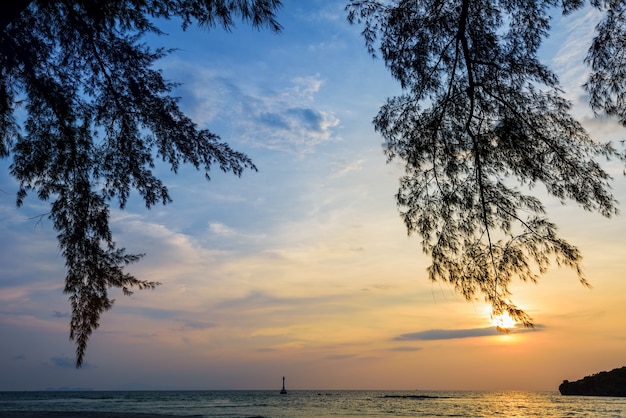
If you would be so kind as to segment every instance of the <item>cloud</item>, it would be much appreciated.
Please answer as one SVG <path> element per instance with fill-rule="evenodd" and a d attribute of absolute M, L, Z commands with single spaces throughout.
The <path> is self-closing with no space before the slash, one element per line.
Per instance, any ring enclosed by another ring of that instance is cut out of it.
<path fill-rule="evenodd" d="M 502 332 L 498 331 L 495 327 L 486 327 L 482 328 L 462 329 L 451 330 L 435 329 L 412 333 L 403 334 L 393 339 L 396 341 L 425 341 L 440 340 L 457 339 L 479 337 L 502 335 Z M 511 333 L 522 333 L 546 328 L 543 325 L 537 324 L 534 329 L 522 327 L 517 327 L 509 331 Z"/>
<path fill-rule="evenodd" d="M 325 357 L 329 360 L 344 360 L 356 357 L 354 355 L 346 354 L 334 354 L 336 355 L 332 355 Z"/>
<path fill-rule="evenodd" d="M 561 42 L 560 47 L 552 59 L 553 63 L 561 70 L 572 68 L 572 63 L 582 66 L 583 60 L 591 43 L 594 33 L 588 30 L 593 27 L 600 21 L 602 16 L 601 12 L 594 8 L 588 7 L 575 12 L 571 15 L 564 18 L 564 32 L 566 35 L 565 41 Z"/>
<path fill-rule="evenodd" d="M 236 232 L 231 228 L 221 223 L 217 222 L 209 222 L 208 227 L 210 232 L 216 235 L 223 236 L 231 236 L 236 234 Z"/>
<path fill-rule="evenodd" d="M 338 178 L 343 176 L 351 172 L 357 171 L 361 171 L 365 161 L 363 158 L 358 160 L 354 161 L 340 165 L 338 164 L 331 175 L 331 178 Z"/>
<path fill-rule="evenodd" d="M 208 229 L 211 234 L 218 236 L 221 238 L 236 238 L 245 240 L 249 241 L 256 240 L 260 240 L 265 238 L 265 235 L 259 234 L 252 234 L 245 232 L 241 232 L 241 230 L 236 230 L 220 222 L 208 222 Z"/>
<path fill-rule="evenodd" d="M 306 3 L 302 2 L 301 8 L 295 10 L 297 17 L 301 20 L 318 26 L 333 23 L 337 24 L 338 26 L 345 25 L 345 11 L 342 5 L 330 3 L 329 5 L 320 4 L 316 4 L 314 8 L 302 7 Z"/>
<path fill-rule="evenodd" d="M 182 330 L 204 330 L 218 327 L 218 324 L 209 321 L 194 319 L 187 319 L 190 316 L 199 314 L 190 310 L 156 308 L 135 306 L 131 305 L 125 305 L 117 307 L 116 312 L 127 315 L 147 318 L 161 323 L 168 322 L 172 325 L 171 329 Z"/>
<path fill-rule="evenodd" d="M 589 28 L 593 28 L 599 21 L 601 17 L 601 13 L 594 8 L 588 7 L 574 13 L 564 19 L 565 26 L 563 31 L 565 38 L 561 41 L 557 51 L 552 58 L 552 62 L 566 92 L 566 96 L 573 100 L 580 100 L 583 109 L 587 109 L 588 100 L 579 95 L 583 92 L 581 87 L 587 80 L 589 68 L 583 63 L 594 34 Z"/>
<path fill-rule="evenodd" d="M 182 320 L 183 326 L 184 329 L 201 330 L 203 330 L 217 327 L 217 324 L 211 322 L 194 320 Z"/>
<path fill-rule="evenodd" d="M 327 117 L 325 113 L 309 108 L 303 108 L 297 107 L 288 109 L 285 111 L 286 115 L 291 116 L 295 123 L 304 125 L 314 132 L 321 133 L 329 126 L 334 126 L 335 122 L 333 116 Z"/>
<path fill-rule="evenodd" d="M 57 368 L 70 369 L 75 369 L 76 365 L 75 360 L 76 359 L 67 357 L 68 356 L 60 355 L 62 356 L 54 357 L 50 358 L 52 365 Z M 81 369 L 91 369 L 95 367 L 89 363 L 83 362 Z"/>
<path fill-rule="evenodd" d="M 258 116 L 258 120 L 260 124 L 270 128 L 281 129 L 286 130 L 290 129 L 290 125 L 289 121 L 285 119 L 281 114 L 263 112 Z"/>
<path fill-rule="evenodd" d="M 316 93 L 321 89 L 323 82 L 318 76 L 307 76 L 303 77 L 296 77 L 292 79 L 293 86 L 286 91 L 287 102 L 294 99 L 297 101 L 312 101 L 314 98 Z"/>
<path fill-rule="evenodd" d="M 222 301 L 216 304 L 216 307 L 220 309 L 250 309 L 262 307 L 275 307 L 279 305 L 294 305 L 296 304 L 294 300 L 289 298 L 280 298 L 259 290 L 251 290 L 246 296 L 234 298 Z"/>
<path fill-rule="evenodd" d="M 300 77 L 292 79 L 292 86 L 284 90 L 260 96 L 246 98 L 248 117 L 243 117 L 240 125 L 245 137 L 259 147 L 274 149 L 301 154 L 311 152 L 316 145 L 338 139 L 334 134 L 334 128 L 338 126 L 340 122 L 334 113 L 314 108 L 314 98 L 324 82 L 316 77 Z"/>
<path fill-rule="evenodd" d="M 488 327 L 486 328 L 465 329 L 451 330 L 435 329 L 412 333 L 403 334 L 395 338 L 396 341 L 429 340 L 436 340 L 455 339 L 497 335 L 498 333 L 495 327 Z"/>
<path fill-rule="evenodd" d="M 247 135 L 253 137 L 258 146 L 300 153 L 310 152 L 314 146 L 332 139 L 332 129 L 339 124 L 339 120 L 331 113 L 317 110 L 309 107 L 293 107 L 295 108 L 276 109 L 274 113 L 263 112 L 254 123 L 256 129 L 247 131 Z"/>
<path fill-rule="evenodd" d="M 420 351 L 423 349 L 420 347 L 412 347 L 403 346 L 399 347 L 394 347 L 389 349 L 389 351 L 406 352 L 411 352 Z"/>
<path fill-rule="evenodd" d="M 308 46 L 308 50 L 312 53 L 317 53 L 321 51 L 341 51 L 345 50 L 348 46 L 343 37 L 336 35 L 327 40 L 317 43 L 313 43 Z"/>
<path fill-rule="evenodd" d="M 178 320 L 187 313 L 187 311 L 178 309 L 171 309 L 136 306 L 131 304 L 132 305 L 127 305 L 116 307 L 116 311 L 122 313 L 129 315 L 145 317 L 160 321 L 173 321 Z"/>
<path fill-rule="evenodd" d="M 181 106 L 200 125 L 214 126 L 223 122 L 230 126 L 230 133 L 224 128 L 216 128 L 221 134 L 232 138 L 237 137 L 258 147 L 293 153 L 301 155 L 311 152 L 319 144 L 339 139 L 335 134 L 334 130 L 340 122 L 333 112 L 319 109 L 314 100 L 324 81 L 317 76 L 294 77 L 287 86 L 276 89 L 268 89 L 259 82 L 239 81 L 213 71 L 177 62 L 170 67 L 182 67 L 175 70 L 180 76 L 173 77 L 187 80 L 184 86 L 177 89 L 176 93 L 182 97 Z"/>

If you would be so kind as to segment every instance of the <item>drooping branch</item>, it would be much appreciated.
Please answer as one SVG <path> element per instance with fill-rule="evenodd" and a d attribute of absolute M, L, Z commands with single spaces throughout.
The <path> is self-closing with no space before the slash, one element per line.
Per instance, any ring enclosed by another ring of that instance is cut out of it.
<path fill-rule="evenodd" d="M 157 20 L 178 17 L 186 25 L 194 23 L 210 27 L 219 26 L 230 30 L 238 19 L 255 27 L 281 31 L 274 12 L 281 6 L 280 0 L 217 0 L 211 1 L 177 0 L 126 1 L 122 0 L 9 0 L 0 6 L 0 157 L 12 157 L 11 173 L 18 182 L 17 205 L 21 206 L 29 192 L 52 205 L 48 216 L 53 222 L 66 267 L 65 288 L 72 306 L 70 337 L 76 344 L 77 367 L 82 363 L 90 335 L 98 327 L 100 315 L 114 305 L 108 289 L 120 289 L 125 296 L 133 289 L 153 288 L 159 283 L 140 280 L 125 272 L 126 266 L 140 259 L 142 254 L 129 254 L 114 241 L 110 226 L 109 208 L 112 200 L 117 199 L 121 209 L 132 191 L 137 191 L 148 207 L 170 201 L 166 185 L 152 173 L 157 157 L 169 164 L 174 172 L 184 163 L 204 172 L 206 179 L 215 167 L 238 176 L 246 169 L 257 170 L 249 157 L 234 150 L 215 133 L 197 126 L 182 110 L 172 92 L 175 84 L 165 79 L 154 63 L 169 51 L 142 43 L 145 33 L 162 33 L 156 25 Z"/>
<path fill-rule="evenodd" d="M 481 206 L 482 220 L 488 242 L 489 254 L 494 276 L 494 293 L 497 293 L 498 272 L 494 252 L 487 212 L 487 205 L 485 195 L 484 176 L 481 158 L 481 148 L 479 136 L 480 132 L 473 132 L 472 123 L 475 116 L 475 97 L 477 84 L 474 75 L 475 70 L 473 58 L 469 46 L 467 31 L 469 16 L 469 6 L 470 0 L 463 0 L 459 21 L 457 38 L 461 45 L 465 64 L 467 72 L 468 85 L 466 91 L 469 98 L 469 109 L 465 125 L 465 131 L 472 141 L 473 153 L 475 165 L 475 175 L 478 186 L 479 198 Z"/>
<path fill-rule="evenodd" d="M 532 326 L 531 318 L 511 302 L 509 287 L 513 277 L 525 282 L 536 282 L 552 262 L 575 270 L 583 285 L 587 285 L 581 266 L 582 257 L 578 249 L 558 236 L 556 226 L 546 218 L 543 204 L 535 197 L 520 192 L 518 188 L 543 183 L 550 195 L 562 201 L 569 199 L 586 209 L 608 216 L 616 212 L 616 202 L 611 193 L 609 174 L 602 169 L 597 159 L 621 157 L 611 145 L 594 142 L 582 126 L 571 114 L 571 105 L 562 95 L 556 75 L 537 58 L 538 50 L 549 31 L 553 1 L 503 2 L 488 0 L 405 0 L 379 1 L 353 0 L 347 7 L 349 21 L 364 24 L 363 34 L 368 52 L 373 53 L 377 42 L 386 66 L 406 93 L 388 100 L 373 121 L 385 140 L 384 148 L 388 161 L 398 158 L 404 161 L 405 169 L 396 198 L 408 232 L 421 235 L 423 251 L 431 257 L 432 263 L 427 269 L 430 280 L 448 282 L 469 301 L 480 293 L 496 314 L 505 311 L 525 325 Z M 607 102 L 607 90 L 600 90 L 598 102 L 605 107 L 626 100 L 613 89 Z M 563 0 L 562 7 L 564 14 L 583 6 L 583 1 Z M 604 63 L 605 54 L 594 54 L 594 64 Z M 622 10 L 623 2 L 614 0 L 611 7 Z M 604 26 L 613 28 L 622 20 L 614 19 Z M 613 42 L 611 48 L 624 50 L 621 43 Z M 617 32 L 603 30 L 605 38 Z M 598 49 L 607 43 L 596 42 Z"/>
<path fill-rule="evenodd" d="M 9 1 L 3 1 L 0 7 L 0 33 L 4 32 L 4 31 L 8 25 L 16 20 L 20 15 L 30 4 L 34 0 L 11 0 Z"/>

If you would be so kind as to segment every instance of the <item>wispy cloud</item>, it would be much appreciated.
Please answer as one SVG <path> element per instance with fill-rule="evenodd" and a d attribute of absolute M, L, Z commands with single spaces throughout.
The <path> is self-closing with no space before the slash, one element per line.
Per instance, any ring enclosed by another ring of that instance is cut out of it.
<path fill-rule="evenodd" d="M 364 159 L 357 160 L 341 164 L 337 164 L 334 171 L 331 175 L 332 178 L 336 178 L 341 177 L 349 173 L 362 170 L 362 167 L 365 161 Z"/>
<path fill-rule="evenodd" d="M 326 357 L 327 359 L 332 360 L 344 360 L 356 357 L 354 355 L 346 354 L 334 354 L 336 355 L 331 355 Z"/>
<path fill-rule="evenodd" d="M 220 222 L 209 222 L 208 227 L 210 232 L 217 235 L 222 236 L 232 236 L 236 234 L 236 231 Z"/>
<path fill-rule="evenodd" d="M 227 76 L 201 68 L 192 67 L 188 64 L 175 63 L 170 67 L 176 67 L 177 79 L 183 79 L 187 82 L 176 91 L 183 99 L 182 104 L 186 112 L 197 122 L 208 126 L 220 123 L 227 123 L 231 132 L 229 135 L 251 143 L 258 147 L 300 154 L 311 152 L 319 144 L 339 139 L 334 130 L 340 122 L 333 112 L 319 108 L 314 99 L 324 83 L 318 75 L 294 77 L 289 84 L 278 89 L 268 89 L 259 82 L 239 81 Z"/>
<path fill-rule="evenodd" d="M 389 351 L 404 352 L 411 352 L 420 351 L 423 349 L 420 347 L 412 347 L 403 346 L 399 347 L 394 347 L 389 349 Z"/>
<path fill-rule="evenodd" d="M 212 322 L 195 320 L 190 320 L 186 319 L 188 320 L 182 320 L 184 330 L 185 329 L 200 330 L 204 330 L 214 328 L 218 326 L 218 325 Z"/>
<path fill-rule="evenodd" d="M 333 112 L 321 110 L 315 107 L 315 96 L 322 86 L 324 82 L 316 76 L 296 78 L 292 80 L 292 86 L 284 90 L 271 95 L 251 97 L 248 107 L 249 113 L 247 118 L 242 118 L 241 124 L 245 137 L 254 142 L 256 146 L 302 154 L 312 151 L 316 145 L 329 141 L 338 139 L 334 133 L 334 128 L 338 126 L 340 122 Z"/>
<path fill-rule="evenodd" d="M 426 341 L 439 340 L 458 339 L 480 337 L 502 335 L 502 332 L 498 331 L 495 327 L 486 327 L 482 328 L 460 329 L 449 330 L 441 329 L 434 329 L 412 333 L 403 334 L 393 339 L 396 341 Z M 517 327 L 508 331 L 511 333 L 521 333 L 540 330 L 546 327 L 537 323 L 534 328 Z"/>
<path fill-rule="evenodd" d="M 346 13 L 343 5 L 339 2 L 333 4 L 323 5 L 314 9 L 308 8 L 303 8 L 297 12 L 298 18 L 303 21 L 307 21 L 317 25 L 331 23 L 336 24 L 340 27 L 345 26 Z"/>
<path fill-rule="evenodd" d="M 569 69 L 573 65 L 582 64 L 582 61 L 590 45 L 594 32 L 588 29 L 593 28 L 599 21 L 602 15 L 597 9 L 589 7 L 576 12 L 569 16 L 563 17 L 564 26 L 565 40 L 561 45 L 554 56 L 553 61 L 560 69 Z"/>
<path fill-rule="evenodd" d="M 594 8 L 589 7 L 563 18 L 565 25 L 565 37 L 559 48 L 552 58 L 552 62 L 561 81 L 571 100 L 577 100 L 583 102 L 585 108 L 587 104 L 587 99 L 579 96 L 583 95 L 581 86 L 587 81 L 588 73 L 588 66 L 583 63 L 588 49 L 595 33 L 589 30 L 597 24 L 601 16 L 600 12 Z"/>
<path fill-rule="evenodd" d="M 77 366 L 74 358 L 71 358 L 64 355 L 49 358 L 52 365 L 57 368 L 69 369 L 73 369 Z M 83 362 L 82 369 L 92 369 L 96 367 L 94 365 L 87 362 Z"/>

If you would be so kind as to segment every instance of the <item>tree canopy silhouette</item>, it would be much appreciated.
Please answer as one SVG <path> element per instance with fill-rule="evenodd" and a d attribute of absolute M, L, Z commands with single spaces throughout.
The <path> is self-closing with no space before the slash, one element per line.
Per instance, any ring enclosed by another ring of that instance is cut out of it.
<path fill-rule="evenodd" d="M 401 180 L 397 200 L 409 233 L 421 234 L 424 251 L 432 257 L 429 279 L 449 282 L 469 300 L 482 294 L 496 315 L 505 311 L 529 327 L 533 320 L 509 299 L 512 279 L 537 282 L 552 261 L 573 268 L 584 285 L 580 250 L 558 236 L 556 225 L 546 217 L 543 203 L 524 189 L 541 183 L 552 196 L 609 217 L 618 212 L 610 188 L 610 177 L 597 162 L 601 158 L 624 158 L 611 144 L 595 142 L 570 112 L 571 104 L 563 98 L 557 76 L 536 58 L 538 49 L 550 29 L 550 14 L 557 10 L 566 14 L 585 6 L 584 0 L 348 0 L 349 21 L 363 23 L 365 44 L 371 53 L 379 52 L 405 94 L 389 99 L 373 121 L 382 135 L 387 158 L 404 160 L 406 173 Z M 237 20 L 277 32 L 281 29 L 274 15 L 282 3 L 278 0 L 14 0 L 0 5 L 0 156 L 13 159 L 9 170 L 19 183 L 18 207 L 31 192 L 51 204 L 50 214 L 66 264 L 65 290 L 71 302 L 70 338 L 76 343 L 77 366 L 82 365 L 89 336 L 98 325 L 101 314 L 113 305 L 108 289 L 117 288 L 130 295 L 131 289 L 155 288 L 156 282 L 140 280 L 123 270 L 142 256 L 117 247 L 108 224 L 112 202 L 123 209 L 132 190 L 137 191 L 148 207 L 171 202 L 166 185 L 152 173 L 156 159 L 162 159 L 175 173 L 182 164 L 191 164 L 207 176 L 214 166 L 239 176 L 246 169 L 256 170 L 252 160 L 226 145 L 215 133 L 200 128 L 182 112 L 171 93 L 174 86 L 153 65 L 170 50 L 153 49 L 141 42 L 144 34 L 160 34 L 157 19 L 180 18 L 183 28 L 193 25 L 231 30 Z M 586 87 L 593 111 L 609 115 L 626 125 L 626 7 L 621 0 L 590 0 L 591 5 L 605 12 L 586 60 L 592 71 Z"/>
<path fill-rule="evenodd" d="M 574 269 L 583 285 L 589 285 L 582 272 L 580 250 L 557 235 L 557 226 L 546 217 L 543 202 L 525 190 L 542 183 L 549 194 L 564 202 L 570 199 L 587 210 L 609 217 L 617 213 L 616 202 L 611 193 L 609 174 L 597 162 L 604 158 L 625 158 L 609 143 L 595 142 L 570 112 L 572 104 L 564 99 L 557 76 L 537 58 L 538 48 L 549 33 L 551 13 L 568 14 L 585 6 L 584 0 L 354 0 L 347 4 L 349 22 L 363 24 L 363 35 L 368 52 L 380 56 L 404 90 L 401 96 L 389 98 L 373 121 L 383 138 L 387 160 L 400 159 L 406 168 L 396 198 L 409 233 L 419 233 L 424 252 L 432 258 L 428 271 L 430 280 L 448 282 L 469 301 L 480 295 L 490 304 L 494 315 L 506 312 L 526 326 L 532 326 L 532 318 L 512 302 L 509 286 L 514 278 L 536 283 L 552 261 Z M 586 87 L 595 113 L 615 116 L 626 126 L 626 6 L 622 0 L 592 0 L 590 4 L 604 12 L 586 60 L 592 71 Z"/>
<path fill-rule="evenodd" d="M 109 210 L 112 200 L 123 209 L 133 188 L 141 195 L 147 207 L 171 201 L 167 188 L 152 172 L 156 158 L 162 159 L 176 173 L 181 163 L 191 164 L 209 177 L 209 170 L 215 166 L 239 176 L 246 169 L 257 169 L 247 156 L 232 149 L 215 134 L 199 127 L 182 112 L 171 92 L 175 84 L 167 81 L 153 64 L 170 51 L 150 48 L 141 41 L 146 33 L 162 34 L 155 23 L 158 19 L 181 18 L 183 29 L 194 23 L 207 28 L 221 27 L 229 31 L 238 19 L 257 27 L 280 31 L 274 12 L 281 6 L 280 0 L 17 0 L 2 3 L 0 13 L 0 157 L 12 157 L 11 173 L 19 182 L 17 205 L 21 206 L 29 191 L 51 204 L 49 217 L 58 233 L 58 242 L 66 264 L 65 292 L 69 295 L 72 308 L 69 338 L 76 343 L 76 367 L 82 365 L 89 336 L 98 325 L 101 314 L 112 307 L 109 288 L 120 288 L 127 296 L 133 288 L 154 288 L 159 283 L 137 279 L 122 269 L 141 257 L 116 246 L 109 225 Z"/>

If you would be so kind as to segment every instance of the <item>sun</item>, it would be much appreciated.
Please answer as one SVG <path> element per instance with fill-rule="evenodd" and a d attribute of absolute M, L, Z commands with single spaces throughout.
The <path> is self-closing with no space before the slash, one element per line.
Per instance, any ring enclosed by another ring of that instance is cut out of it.
<path fill-rule="evenodd" d="M 516 321 L 506 312 L 502 313 L 497 315 L 492 315 L 491 319 L 492 325 L 502 330 L 510 330 L 516 327 Z"/>

